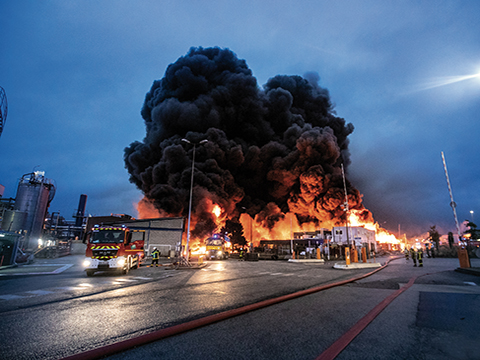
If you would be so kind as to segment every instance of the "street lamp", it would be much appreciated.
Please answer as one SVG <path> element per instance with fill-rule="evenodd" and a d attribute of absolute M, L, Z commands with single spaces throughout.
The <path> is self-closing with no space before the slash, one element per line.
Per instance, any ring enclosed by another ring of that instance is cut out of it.
<path fill-rule="evenodd" d="M 343 163 L 341 165 L 344 188 L 345 196 L 344 210 L 346 213 L 346 233 L 347 247 L 350 247 L 349 237 L 348 230 L 348 222 L 349 210 L 348 197 L 346 183 L 344 170 Z"/>
<path fill-rule="evenodd" d="M 191 170 L 191 180 L 190 193 L 189 204 L 188 223 L 186 250 L 186 259 L 188 263 L 189 257 L 189 248 L 190 234 L 191 212 L 192 205 L 193 189 L 194 173 L 195 153 L 196 145 L 202 144 L 208 142 L 208 140 L 204 139 L 198 143 L 194 143 L 184 138 L 182 141 L 193 145 L 192 167 Z"/>
<path fill-rule="evenodd" d="M 472 209 L 470 212 L 472 219 L 472 223 L 474 223 L 474 212 Z"/>

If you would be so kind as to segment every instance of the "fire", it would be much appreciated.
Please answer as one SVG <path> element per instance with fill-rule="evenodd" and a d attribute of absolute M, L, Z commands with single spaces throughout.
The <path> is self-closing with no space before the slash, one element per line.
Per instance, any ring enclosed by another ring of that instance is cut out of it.
<path fill-rule="evenodd" d="M 193 248 L 192 247 L 191 255 L 195 256 L 204 255 L 205 255 L 206 251 L 206 246 L 201 246 Z"/>
<path fill-rule="evenodd" d="M 240 221 L 244 229 L 244 235 L 248 243 L 253 242 L 253 246 L 258 246 L 261 240 L 285 240 L 292 239 L 294 235 L 294 232 L 298 232 L 315 231 L 317 228 L 316 224 L 310 223 L 299 224 L 294 213 L 288 212 L 290 213 L 285 214 L 283 218 L 279 219 L 273 228 L 269 229 L 262 226 L 258 215 L 253 219 L 247 214 L 242 214 L 240 217 Z M 330 228 L 335 225 L 331 222 L 325 222 L 321 224 L 323 228 Z"/>
<path fill-rule="evenodd" d="M 213 207 L 212 213 L 217 217 L 215 218 L 219 218 L 222 212 L 222 210 L 219 205 L 215 204 Z"/>
<path fill-rule="evenodd" d="M 370 222 L 366 222 L 361 220 L 359 214 L 353 209 L 349 214 L 349 226 L 362 226 L 367 229 L 375 231 L 375 238 L 377 242 L 387 244 L 401 244 L 401 241 L 399 240 L 392 234 L 386 230 L 380 227 L 378 223 Z"/>
<path fill-rule="evenodd" d="M 162 217 L 159 211 L 154 207 L 153 202 L 145 197 L 144 197 L 136 204 L 136 208 L 138 213 L 138 218 L 141 219 L 157 218 Z"/>

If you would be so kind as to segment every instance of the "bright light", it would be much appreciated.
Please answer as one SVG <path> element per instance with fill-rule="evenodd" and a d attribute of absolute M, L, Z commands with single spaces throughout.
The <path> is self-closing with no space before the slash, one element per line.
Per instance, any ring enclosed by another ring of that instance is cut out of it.
<path fill-rule="evenodd" d="M 426 90 L 440 87 L 472 79 L 476 78 L 480 78 L 480 72 L 472 75 L 457 76 L 453 76 L 439 77 L 433 79 L 422 87 L 421 86 L 420 90 Z"/>
<path fill-rule="evenodd" d="M 89 267 L 91 263 L 91 261 L 90 260 L 86 260 L 83 262 L 83 266 L 85 267 Z"/>
<path fill-rule="evenodd" d="M 126 261 L 125 258 L 119 258 L 117 262 L 117 263 L 120 267 L 124 265 Z"/>
<path fill-rule="evenodd" d="M 38 239 L 38 246 L 41 247 L 42 247 L 43 243 L 43 240 L 42 239 Z"/>
<path fill-rule="evenodd" d="M 221 215 L 221 209 L 219 205 L 215 204 L 213 210 L 212 209 L 213 215 L 214 213 L 217 218 Z"/>
<path fill-rule="evenodd" d="M 204 255 L 206 252 L 206 248 L 207 247 L 203 246 L 199 248 L 191 251 L 191 254 L 194 255 Z"/>

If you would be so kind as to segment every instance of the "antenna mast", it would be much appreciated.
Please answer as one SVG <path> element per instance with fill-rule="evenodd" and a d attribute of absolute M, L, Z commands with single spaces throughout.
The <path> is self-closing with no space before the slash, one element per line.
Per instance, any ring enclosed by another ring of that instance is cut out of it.
<path fill-rule="evenodd" d="M 456 209 L 456 204 L 454 201 L 450 183 L 447 169 L 446 162 L 443 151 L 441 153 L 444 167 L 445 173 L 446 178 L 449 192 L 451 201 L 450 205 L 452 208 L 454 216 L 457 232 L 458 236 L 458 240 L 460 243 L 461 239 L 461 234 L 457 216 Z"/>

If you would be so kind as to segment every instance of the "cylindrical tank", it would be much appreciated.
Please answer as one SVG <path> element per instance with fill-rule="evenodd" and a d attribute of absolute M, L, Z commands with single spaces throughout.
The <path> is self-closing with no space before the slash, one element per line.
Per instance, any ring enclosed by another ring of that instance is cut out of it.
<path fill-rule="evenodd" d="M 50 202 L 53 198 L 54 190 L 54 186 L 50 180 L 44 177 L 44 172 L 36 172 L 23 175 L 18 186 L 14 209 L 27 213 L 24 225 L 24 230 L 26 230 L 28 238 L 39 237 L 42 235 L 44 220 L 47 208 Z"/>
<path fill-rule="evenodd" d="M 1 228 L 2 229 L 9 232 L 17 232 L 25 229 L 24 226 L 27 213 L 23 211 L 15 210 L 5 210 L 2 221 Z"/>

